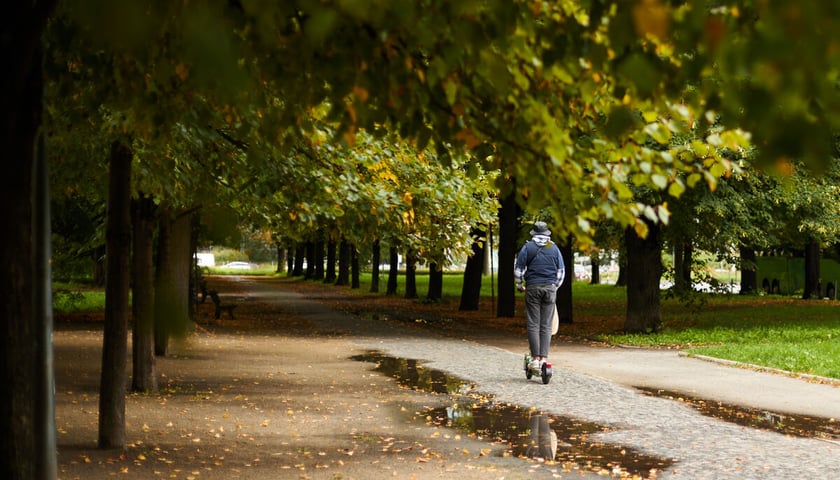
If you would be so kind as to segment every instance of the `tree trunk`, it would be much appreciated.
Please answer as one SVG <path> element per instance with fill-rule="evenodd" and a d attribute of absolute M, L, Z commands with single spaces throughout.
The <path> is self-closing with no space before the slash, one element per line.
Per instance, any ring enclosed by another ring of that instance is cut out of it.
<path fill-rule="evenodd" d="M 674 243 L 673 251 L 674 259 L 674 287 L 676 291 L 683 292 L 689 291 L 692 288 L 691 273 L 693 258 L 693 245 L 691 241 L 687 241 L 679 240 Z"/>
<path fill-rule="evenodd" d="M 389 250 L 389 270 L 386 289 L 386 295 L 397 295 L 398 289 L 398 280 L 399 258 L 398 250 L 395 246 L 391 246 Z"/>
<path fill-rule="evenodd" d="M 275 243 L 276 257 L 276 268 L 275 273 L 279 274 L 285 272 L 286 254 L 286 250 L 281 243 Z"/>
<path fill-rule="evenodd" d="M 357 248 L 355 244 L 350 244 L 350 265 L 351 269 L 350 273 L 351 281 L 351 288 L 356 289 L 360 288 L 360 270 L 359 253 Z"/>
<path fill-rule="evenodd" d="M 106 224 L 106 261 L 107 265 L 105 299 L 105 313 L 99 407 L 99 425 L 98 446 L 102 449 L 124 448 L 126 443 L 125 422 L 125 399 L 127 383 L 127 341 L 129 302 L 129 279 L 131 250 L 131 230 L 130 199 L 132 151 L 128 146 L 116 140 L 111 146 L 110 161 L 108 205 Z"/>
<path fill-rule="evenodd" d="M 625 331 L 629 333 L 648 333 L 658 331 L 661 327 L 660 294 L 660 281 L 662 273 L 662 263 L 661 258 L 662 246 L 661 229 L 659 224 L 648 223 L 649 232 L 646 238 L 642 239 L 637 236 L 633 228 L 628 228 L 625 233 L 627 269 L 627 315 L 625 321 Z"/>
<path fill-rule="evenodd" d="M 429 264 L 429 279 L 428 290 L 426 300 L 434 302 L 438 302 L 442 300 L 443 278 L 443 270 L 437 263 L 433 262 Z"/>
<path fill-rule="evenodd" d="M 151 197 L 142 197 L 132 202 L 133 231 L 132 302 L 132 348 L 133 360 L 132 391 L 153 392 L 157 391 L 157 380 L 155 370 L 154 339 L 154 283 L 153 240 L 155 205 Z"/>
<path fill-rule="evenodd" d="M 562 255 L 566 270 L 566 275 L 564 280 L 557 292 L 556 305 L 559 321 L 559 323 L 565 324 L 569 324 L 573 323 L 573 313 L 572 286 L 574 279 L 574 271 L 572 237 L 570 237 L 564 242 L 558 244 Z"/>
<path fill-rule="evenodd" d="M 286 270 L 288 276 L 293 276 L 293 272 L 294 268 L 296 251 L 297 251 L 294 241 L 287 250 L 287 266 Z"/>
<path fill-rule="evenodd" d="M 305 244 L 297 244 L 295 248 L 294 260 L 294 264 L 292 272 L 292 276 L 302 276 L 304 273 L 304 268 L 305 252 L 306 248 Z"/>
<path fill-rule="evenodd" d="M 189 304 L 191 300 L 189 289 L 192 262 L 190 253 L 191 217 L 192 213 L 183 213 L 173 218 L 162 213 L 160 222 L 157 272 L 155 284 L 155 354 L 160 355 L 167 355 L 169 339 L 174 335 L 184 335 L 191 325 L 189 314 Z"/>
<path fill-rule="evenodd" d="M 372 247 L 371 268 L 371 280 L 370 293 L 379 293 L 379 281 L 381 257 L 381 251 L 380 240 L 376 239 L 373 243 Z"/>
<path fill-rule="evenodd" d="M 520 209 L 516 202 L 515 187 L 502 201 L 498 214 L 499 222 L 499 233 L 498 256 L 499 260 L 497 281 L 498 289 L 497 317 L 515 317 L 515 301 L 514 266 L 517 253 L 517 245 Z"/>
<path fill-rule="evenodd" d="M 57 475 L 52 338 L 50 251 L 50 222 L 47 162 L 42 128 L 43 100 L 42 54 L 40 39 L 48 14 L 55 2 L 47 2 L 44 11 L 15 6 L 0 21 L 0 37 L 7 40 L 0 43 L 0 54 L 4 60 L 4 73 L 0 78 L 0 115 L 4 172 L 0 181 L 0 221 L 5 231 L 0 237 L 0 264 L 5 269 L 0 278 L 0 294 L 4 300 L 0 320 L 0 426 L 0 478 L 13 480 L 32 479 L 54 479 Z"/>
<path fill-rule="evenodd" d="M 597 285 L 601 283 L 600 276 L 600 250 L 597 248 L 593 248 L 590 252 L 590 285 Z"/>
<path fill-rule="evenodd" d="M 820 252 L 821 248 L 819 240 L 809 237 L 805 246 L 804 271 L 804 286 L 803 299 L 822 298 L 820 279 Z"/>
<path fill-rule="evenodd" d="M 405 286 L 406 290 L 405 294 L 405 298 L 410 299 L 418 298 L 416 282 L 416 265 L 417 261 L 413 252 L 408 252 L 406 256 L 406 279 Z"/>
<path fill-rule="evenodd" d="M 339 242 L 338 253 L 338 274 L 335 283 L 338 286 L 348 286 L 350 283 L 350 243 L 343 239 Z"/>
<path fill-rule="evenodd" d="M 335 240 L 329 239 L 327 246 L 327 256 L 324 283 L 334 283 L 337 278 L 336 270 L 337 252 L 337 246 Z"/>
<path fill-rule="evenodd" d="M 744 295 L 756 293 L 758 287 L 757 283 L 756 254 L 754 249 L 746 246 L 740 246 L 739 249 L 740 263 L 741 279 L 739 295 L 740 294 Z"/>
<path fill-rule="evenodd" d="M 627 285 L 627 247 L 623 241 L 617 253 L 618 273 L 615 285 L 623 287 Z"/>
<path fill-rule="evenodd" d="M 463 277 L 463 281 L 459 309 L 461 311 L 475 311 L 479 309 L 480 298 L 485 259 L 486 241 L 481 241 L 480 239 L 487 236 L 485 231 L 475 228 L 471 233 L 473 240 L 472 247 L 472 255 L 468 257 Z"/>
<path fill-rule="evenodd" d="M 315 263 L 314 259 L 315 255 L 315 242 L 311 241 L 307 241 L 305 245 L 306 266 L 304 274 L 304 278 L 308 280 L 310 279 L 314 279 Z"/>
<path fill-rule="evenodd" d="M 314 265 L 312 280 L 321 281 L 325 278 L 324 258 L 325 252 L 325 243 L 323 239 L 320 239 L 315 242 L 315 246 L 312 261 Z"/>

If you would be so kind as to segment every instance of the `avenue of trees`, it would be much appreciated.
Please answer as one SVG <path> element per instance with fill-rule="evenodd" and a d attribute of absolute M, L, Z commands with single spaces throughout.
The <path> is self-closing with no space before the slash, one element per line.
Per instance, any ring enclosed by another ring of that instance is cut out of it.
<path fill-rule="evenodd" d="M 481 251 L 490 231 L 499 229 L 499 315 L 512 315 L 512 256 L 522 240 L 518 222 L 547 217 L 565 252 L 597 246 L 626 248 L 627 331 L 657 330 L 663 243 L 674 249 L 676 283 L 687 281 L 694 247 L 749 260 L 755 252 L 784 246 L 818 259 L 821 248 L 837 242 L 837 148 L 839 50 L 831 36 L 840 25 L 840 7 L 824 2 L 605 0 L 540 2 L 492 0 L 360 0 L 264 2 L 253 0 L 208 0 L 199 2 L 31 0 L 6 6 L 0 42 L 6 73 L 2 78 L 3 152 L 7 169 L 2 181 L 3 264 L 2 371 L 0 474 L 8 478 L 56 478 L 52 359 L 51 230 L 56 229 L 56 244 L 95 260 L 105 258 L 106 318 L 100 398 L 99 446 L 118 449 L 125 445 L 124 403 L 130 307 L 133 321 L 133 390 L 155 390 L 154 355 L 166 353 L 166 339 L 189 321 L 189 255 L 195 243 L 197 214 L 221 229 L 233 216 L 274 234 L 279 241 L 313 245 L 310 255 L 338 255 L 342 267 L 354 262 L 355 245 L 387 245 L 414 261 L 443 268 L 454 255 Z M 806 296 L 816 293 L 819 273 L 806 274 Z"/>

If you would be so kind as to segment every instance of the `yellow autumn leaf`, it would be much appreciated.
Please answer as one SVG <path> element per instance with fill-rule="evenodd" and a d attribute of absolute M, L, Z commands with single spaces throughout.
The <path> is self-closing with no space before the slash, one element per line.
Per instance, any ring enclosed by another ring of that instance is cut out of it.
<path fill-rule="evenodd" d="M 186 81 L 189 75 L 189 71 L 187 67 L 182 63 L 179 63 L 175 68 L 175 73 L 178 78 L 182 81 Z"/>
<path fill-rule="evenodd" d="M 671 13 L 668 6 L 663 4 L 660 0 L 640 0 L 633 8 L 633 15 L 634 25 L 638 34 L 643 37 L 650 36 L 661 41 L 665 40 L 670 30 Z"/>
<path fill-rule="evenodd" d="M 348 103 L 346 106 L 347 111 L 352 123 L 356 124 L 357 120 L 357 116 L 356 112 L 355 107 L 352 103 Z"/>
<path fill-rule="evenodd" d="M 455 135 L 455 139 L 463 142 L 468 149 L 472 149 L 482 144 L 482 142 L 469 128 L 464 128 Z"/>
<path fill-rule="evenodd" d="M 368 100 L 369 96 L 368 90 L 363 87 L 359 86 L 354 86 L 352 90 L 353 95 L 360 101 L 364 103 Z"/>
<path fill-rule="evenodd" d="M 639 238 L 646 238 L 648 233 L 648 226 L 644 221 L 637 219 L 633 227 L 636 233 Z"/>

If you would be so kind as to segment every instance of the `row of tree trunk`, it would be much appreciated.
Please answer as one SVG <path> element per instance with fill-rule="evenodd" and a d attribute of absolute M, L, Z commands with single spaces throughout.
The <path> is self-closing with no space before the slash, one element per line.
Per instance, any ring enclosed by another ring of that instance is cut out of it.
<path fill-rule="evenodd" d="M 624 241 L 625 260 L 621 269 L 632 273 L 619 276 L 626 280 L 619 285 L 627 287 L 627 303 L 625 330 L 629 332 L 655 332 L 661 328 L 660 285 L 663 269 L 661 258 L 663 241 L 661 225 L 649 223 L 647 238 L 639 238 L 632 228 L 626 230 Z M 345 240 L 338 242 L 320 239 L 298 245 L 287 252 L 278 246 L 278 264 L 281 257 L 286 257 L 291 276 L 303 276 L 307 279 L 359 288 L 359 261 L 357 248 Z M 515 258 L 520 247 L 519 240 L 521 210 L 512 195 L 503 200 L 499 214 L 499 258 L 497 288 L 499 293 L 496 308 L 496 317 L 516 317 L 516 295 L 513 271 Z M 489 233 L 481 229 L 473 229 L 472 255 L 468 258 L 464 273 L 459 309 L 465 311 L 478 309 L 483 275 L 487 269 L 485 263 Z M 573 242 L 570 237 L 558 243 L 566 265 L 566 279 L 558 290 L 557 301 L 558 315 L 561 323 L 573 323 L 573 311 L 572 284 L 574 279 Z M 405 298 L 418 298 L 416 286 L 416 257 L 409 250 L 406 254 Z M 436 301 L 442 298 L 443 271 L 438 264 L 429 263 L 430 278 L 427 300 Z M 389 268 L 386 295 L 397 295 L 398 247 L 392 246 L 390 250 Z M 375 241 L 373 247 L 371 292 L 379 292 L 379 241 Z M 685 270 L 683 278 L 690 282 L 690 270 Z M 686 248 L 687 255 L 690 259 L 690 249 Z"/>
<path fill-rule="evenodd" d="M 109 167 L 109 190 L 106 226 L 106 297 L 101 377 L 100 381 L 98 446 L 105 449 L 125 447 L 125 397 L 128 384 L 128 372 L 129 290 L 134 294 L 131 302 L 132 336 L 132 363 L 131 390 L 149 392 L 158 390 L 155 355 L 166 355 L 170 337 L 186 331 L 191 323 L 191 309 L 195 280 L 192 274 L 194 245 L 192 210 L 174 214 L 170 210 L 158 207 L 152 197 L 141 194 L 131 201 L 131 167 L 133 152 L 128 141 L 115 141 L 111 148 Z M 155 256 L 155 226 L 158 226 L 157 245 L 157 262 Z"/>

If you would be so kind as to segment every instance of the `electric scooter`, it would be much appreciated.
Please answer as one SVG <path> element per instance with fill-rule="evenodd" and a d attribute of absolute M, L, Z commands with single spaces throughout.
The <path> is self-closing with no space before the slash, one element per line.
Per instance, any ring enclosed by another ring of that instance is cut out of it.
<path fill-rule="evenodd" d="M 524 358 L 524 367 L 526 378 L 530 380 L 534 375 L 540 375 L 542 380 L 543 384 L 547 384 L 550 382 L 552 375 L 552 365 L 547 361 L 541 362 L 539 367 L 534 369 L 530 368 L 530 364 L 532 360 L 531 354 L 526 354 Z"/>

